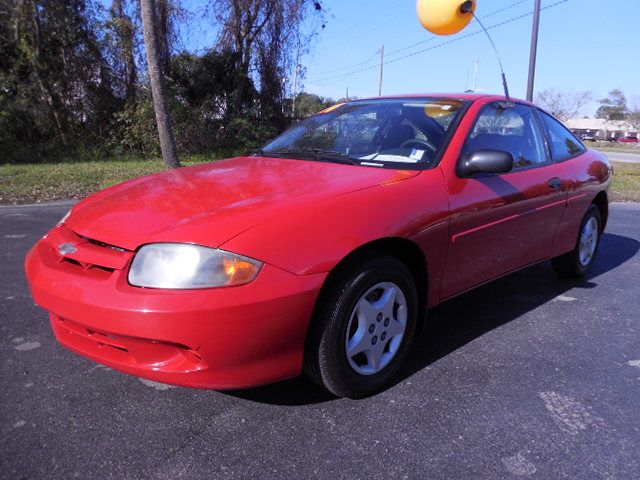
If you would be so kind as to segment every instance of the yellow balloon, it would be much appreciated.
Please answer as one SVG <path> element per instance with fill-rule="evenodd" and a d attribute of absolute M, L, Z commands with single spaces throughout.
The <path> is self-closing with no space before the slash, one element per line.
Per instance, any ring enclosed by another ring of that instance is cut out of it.
<path fill-rule="evenodd" d="M 424 28 L 437 35 L 451 35 L 459 32 L 467 26 L 471 21 L 474 16 L 470 13 L 462 13 L 460 8 L 465 0 L 418 0 L 417 5 L 417 11 L 420 22 Z M 472 10 L 475 12 L 477 0 L 472 0 Z"/>
<path fill-rule="evenodd" d="M 428 103 L 425 107 L 425 114 L 432 118 L 439 118 L 447 116 L 452 114 L 458 110 L 462 107 L 462 102 L 449 100 L 445 100 L 443 101 L 435 101 Z"/>

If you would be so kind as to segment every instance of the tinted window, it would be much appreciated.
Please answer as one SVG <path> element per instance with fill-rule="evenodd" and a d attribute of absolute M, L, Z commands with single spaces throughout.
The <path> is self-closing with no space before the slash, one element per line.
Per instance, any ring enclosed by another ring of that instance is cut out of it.
<path fill-rule="evenodd" d="M 510 108 L 503 108 L 497 105 L 487 105 L 481 110 L 472 132 L 467 140 L 465 149 L 467 153 L 477 150 L 498 150 L 507 151 L 513 154 L 515 162 L 514 167 L 525 167 L 546 162 L 547 158 L 539 125 L 532 109 L 527 106 L 517 104 Z"/>
<path fill-rule="evenodd" d="M 543 122 L 547 130 L 552 154 L 553 161 L 560 161 L 574 156 L 584 151 L 585 148 L 577 138 L 557 120 L 551 116 L 541 111 Z"/>

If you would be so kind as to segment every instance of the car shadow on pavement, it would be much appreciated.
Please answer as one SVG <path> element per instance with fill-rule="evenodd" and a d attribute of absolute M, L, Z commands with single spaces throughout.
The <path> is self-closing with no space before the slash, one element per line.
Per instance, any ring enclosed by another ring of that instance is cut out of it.
<path fill-rule="evenodd" d="M 558 278 L 548 262 L 540 263 L 487 284 L 446 302 L 430 310 L 425 327 L 416 339 L 407 360 L 397 376 L 395 385 L 475 339 L 494 329 L 512 321 L 575 288 L 589 289 L 598 287 L 597 278 L 607 272 L 616 268 L 635 256 L 640 249 L 640 242 L 628 237 L 606 233 L 602 238 L 600 252 L 591 272 L 584 279 L 570 280 Z M 336 398 L 318 387 L 302 375 L 294 379 L 256 388 L 225 393 L 233 396 L 257 402 L 278 405 L 301 405 L 325 402 Z"/>

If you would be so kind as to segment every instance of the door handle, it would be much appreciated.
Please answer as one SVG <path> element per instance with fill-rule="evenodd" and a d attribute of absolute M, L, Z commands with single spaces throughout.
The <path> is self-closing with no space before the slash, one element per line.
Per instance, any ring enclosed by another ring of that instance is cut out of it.
<path fill-rule="evenodd" d="M 561 190 L 563 187 L 563 182 L 560 178 L 556 177 L 554 177 L 548 181 L 548 185 L 551 189 L 556 190 Z"/>

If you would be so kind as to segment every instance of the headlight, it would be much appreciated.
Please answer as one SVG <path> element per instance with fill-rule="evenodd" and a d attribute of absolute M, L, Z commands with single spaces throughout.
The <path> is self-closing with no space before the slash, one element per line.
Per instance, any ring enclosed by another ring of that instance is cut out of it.
<path fill-rule="evenodd" d="M 57 226 L 64 224 L 70 215 L 72 210 L 70 210 L 58 221 Z"/>
<path fill-rule="evenodd" d="M 204 247 L 196 245 L 175 243 L 158 243 L 143 246 L 135 256 L 129 272 L 128 279 L 131 285 L 142 287 L 170 289 L 194 289 L 242 285 L 254 280 L 262 267 L 263 263 L 256 260 L 221 250 Z"/>

